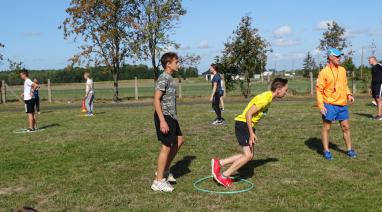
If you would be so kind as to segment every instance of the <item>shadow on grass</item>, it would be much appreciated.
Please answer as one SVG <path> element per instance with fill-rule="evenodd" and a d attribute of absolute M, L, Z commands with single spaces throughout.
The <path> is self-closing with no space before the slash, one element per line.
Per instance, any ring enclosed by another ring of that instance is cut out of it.
<path fill-rule="evenodd" d="M 323 151 L 322 140 L 318 138 L 310 138 L 304 142 L 306 146 L 307 146 L 311 149 L 316 151 L 318 153 L 316 154 L 322 155 L 323 153 Z M 346 154 L 346 151 L 343 150 L 339 148 L 337 144 L 334 144 L 329 142 L 329 149 L 332 149 L 338 152 Z"/>
<path fill-rule="evenodd" d="M 360 116 L 363 116 L 369 118 L 373 118 L 373 115 L 364 113 L 353 113 Z"/>
<path fill-rule="evenodd" d="M 45 129 L 53 127 L 57 127 L 61 125 L 57 123 L 52 123 L 54 124 L 44 125 L 38 128 L 39 129 Z"/>
<path fill-rule="evenodd" d="M 258 167 L 262 166 L 270 162 L 275 162 L 280 161 L 276 158 L 268 158 L 266 159 L 251 160 L 245 165 L 238 170 L 238 173 L 240 173 L 236 176 L 234 177 L 238 177 L 243 179 L 247 179 L 253 177 L 254 173 L 254 169 Z"/>
<path fill-rule="evenodd" d="M 182 159 L 178 161 L 171 167 L 171 171 L 173 174 L 175 178 L 181 177 L 191 172 L 190 168 L 189 170 L 190 163 L 191 165 L 192 160 L 196 159 L 196 156 L 184 156 L 183 159 Z"/>

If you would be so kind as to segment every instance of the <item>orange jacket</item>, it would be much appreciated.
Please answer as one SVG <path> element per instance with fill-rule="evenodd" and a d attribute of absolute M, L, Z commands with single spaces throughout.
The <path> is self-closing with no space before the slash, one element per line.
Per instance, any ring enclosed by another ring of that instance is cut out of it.
<path fill-rule="evenodd" d="M 330 65 L 328 65 L 321 70 L 318 77 L 316 86 L 317 100 L 317 105 L 320 110 L 324 109 L 324 103 L 343 106 L 347 104 L 348 95 L 352 95 L 349 88 L 346 74 L 346 70 L 342 66 L 338 66 L 338 68 L 334 67 L 330 67 Z"/>

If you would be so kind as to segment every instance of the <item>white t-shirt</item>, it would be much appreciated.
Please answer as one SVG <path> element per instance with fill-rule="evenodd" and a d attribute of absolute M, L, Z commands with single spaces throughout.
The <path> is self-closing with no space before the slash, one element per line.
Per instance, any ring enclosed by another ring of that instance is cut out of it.
<path fill-rule="evenodd" d="M 93 94 L 94 92 L 94 85 L 93 80 L 89 78 L 88 80 L 87 78 L 86 85 L 86 94 Z"/>
<path fill-rule="evenodd" d="M 32 99 L 31 92 L 33 82 L 28 78 L 24 81 L 24 100 L 28 100 Z"/>

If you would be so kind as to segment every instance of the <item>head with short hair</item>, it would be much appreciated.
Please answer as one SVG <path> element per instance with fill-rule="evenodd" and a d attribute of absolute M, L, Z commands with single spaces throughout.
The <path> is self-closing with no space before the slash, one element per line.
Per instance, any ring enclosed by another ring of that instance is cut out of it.
<path fill-rule="evenodd" d="M 33 81 L 35 84 L 39 84 L 38 80 L 35 78 L 34 77 Z"/>
<path fill-rule="evenodd" d="M 271 90 L 274 94 L 275 92 L 275 97 L 277 97 L 281 98 L 285 96 L 288 90 L 288 80 L 283 78 L 275 78 L 272 83 L 271 86 Z"/>
<path fill-rule="evenodd" d="M 218 72 L 218 68 L 217 64 L 213 64 L 215 63 L 211 64 L 210 68 L 210 72 L 213 74 Z"/>
<path fill-rule="evenodd" d="M 370 56 L 368 59 L 369 64 L 374 66 L 375 65 L 378 63 L 377 58 L 374 56 Z"/>
<path fill-rule="evenodd" d="M 178 69 L 178 60 L 179 58 L 177 54 L 173 52 L 168 52 L 164 54 L 163 54 L 160 61 L 163 68 L 165 70 L 177 71 Z"/>
<path fill-rule="evenodd" d="M 84 79 L 86 80 L 90 78 L 90 72 L 89 71 L 85 71 L 84 74 Z"/>
<path fill-rule="evenodd" d="M 27 69 L 22 69 L 19 71 L 19 75 L 22 80 L 24 80 L 28 78 L 29 74 Z"/>

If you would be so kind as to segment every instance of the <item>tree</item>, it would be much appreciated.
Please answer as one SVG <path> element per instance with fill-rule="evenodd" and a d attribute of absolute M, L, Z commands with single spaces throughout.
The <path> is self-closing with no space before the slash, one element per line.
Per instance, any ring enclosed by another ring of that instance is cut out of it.
<path fill-rule="evenodd" d="M 320 50 L 325 51 L 332 47 L 337 49 L 341 51 L 342 50 L 350 46 L 352 45 L 347 41 L 347 40 L 345 36 L 345 29 L 339 25 L 334 21 L 333 22 L 327 23 L 327 30 L 323 33 L 323 37 L 320 41 L 320 45 L 318 47 Z"/>
<path fill-rule="evenodd" d="M 261 73 L 265 69 L 267 58 L 267 52 L 272 51 L 269 47 L 270 45 L 267 41 L 260 36 L 257 29 L 252 26 L 252 18 L 248 16 L 244 16 L 241 20 L 240 24 L 229 39 L 224 45 L 224 48 L 222 58 L 220 60 L 223 66 L 223 70 L 226 79 L 235 74 L 242 74 L 245 76 L 245 80 L 240 82 L 241 91 L 245 98 L 248 98 L 251 90 L 250 85 L 250 80 L 252 76 L 256 73 Z M 229 80 L 225 83 L 230 87 Z"/>
<path fill-rule="evenodd" d="M 85 63 L 88 67 L 92 62 L 95 66 L 104 65 L 112 72 L 114 84 L 114 90 L 113 101 L 118 101 L 118 81 L 120 69 L 123 64 L 125 59 L 133 56 L 137 49 L 136 44 L 137 37 L 135 31 L 137 24 L 133 22 L 138 16 L 138 12 L 136 0 L 71 0 L 70 6 L 66 10 L 68 16 L 59 28 L 63 28 L 65 40 L 74 35 L 74 40 L 81 39 L 84 44 L 79 47 L 81 51 L 70 59 L 72 65 L 76 64 L 81 65 Z"/>
<path fill-rule="evenodd" d="M 316 63 L 314 59 L 310 53 L 311 52 L 308 52 L 304 60 L 303 67 L 304 72 L 303 75 L 305 77 L 309 77 L 309 72 L 314 72 L 317 68 Z"/>
<path fill-rule="evenodd" d="M 176 47 L 180 46 L 173 41 L 169 37 L 175 27 L 178 23 L 181 16 L 186 14 L 186 10 L 182 6 L 181 0 L 138 0 L 139 16 L 136 20 L 139 26 L 139 30 L 140 38 L 139 42 L 141 54 L 138 56 L 141 58 L 150 60 L 154 71 L 154 81 L 159 77 L 159 67 L 160 65 L 159 60 L 161 55 L 166 48 L 172 47 Z"/>
<path fill-rule="evenodd" d="M 0 63 L 1 65 L 1 61 L 4 59 L 2 54 L 0 52 Z M 4 44 L 0 43 L 0 48 L 4 48 L 6 46 Z"/>
<path fill-rule="evenodd" d="M 199 55 L 193 54 L 186 54 L 183 56 L 179 56 L 179 70 L 178 72 L 179 82 L 181 82 L 181 78 L 185 79 L 188 77 L 195 77 L 194 73 L 193 73 L 195 70 L 193 68 L 200 64 L 201 58 Z"/>

